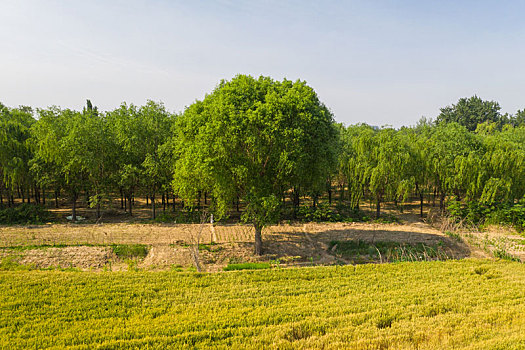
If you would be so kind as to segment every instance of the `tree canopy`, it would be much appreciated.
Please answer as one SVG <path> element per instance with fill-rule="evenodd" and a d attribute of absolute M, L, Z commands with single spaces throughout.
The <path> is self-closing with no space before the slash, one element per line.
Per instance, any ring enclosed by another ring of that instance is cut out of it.
<path fill-rule="evenodd" d="M 505 123 L 505 120 L 500 113 L 501 108 L 498 102 L 492 101 L 485 101 L 477 96 L 473 96 L 469 98 L 461 98 L 457 103 L 447 107 L 441 108 L 441 112 L 435 121 L 439 123 L 443 122 L 447 123 L 454 122 L 466 127 L 470 131 L 475 131 L 479 123 L 495 123 L 500 126 Z"/>
<path fill-rule="evenodd" d="M 336 124 L 331 112 L 320 100 L 314 90 L 303 81 L 276 81 L 270 78 L 239 75 L 229 81 L 223 81 L 201 101 L 196 101 L 180 114 L 169 113 L 161 102 L 147 101 L 142 107 L 124 103 L 112 111 L 100 111 L 89 99 L 81 112 L 55 106 L 35 110 L 23 106 L 12 108 L 0 104 L 0 207 L 16 205 L 15 201 L 46 205 L 46 193 L 54 193 L 54 206 L 59 209 L 61 200 L 66 200 L 76 219 L 76 206 L 95 208 L 98 221 L 105 212 L 116 207 L 116 198 L 120 197 L 120 209 L 133 217 L 136 197 L 145 198 L 153 218 L 172 222 L 202 209 L 201 199 L 217 219 L 240 218 L 254 226 L 256 252 L 262 253 L 262 229 L 270 223 L 284 219 L 297 220 L 324 219 L 326 210 L 351 220 L 361 215 L 368 200 L 377 217 L 385 215 L 385 205 L 403 210 L 407 201 L 419 199 L 419 214 L 424 217 L 425 198 L 431 211 L 438 200 L 440 212 L 451 211 L 452 205 L 473 208 L 483 215 L 499 208 L 511 208 L 500 217 L 521 222 L 525 220 L 516 216 L 525 200 L 525 111 L 519 110 L 513 115 L 501 115 L 498 102 L 481 100 L 478 96 L 463 98 L 457 103 L 442 109 L 436 121 L 423 119 L 414 127 L 395 128 Z M 163 215 L 157 218 L 155 209 L 161 197 Z M 171 196 L 172 213 L 165 212 Z M 333 195 L 334 186 L 340 194 Z"/>
<path fill-rule="evenodd" d="M 200 191 L 208 191 L 213 197 L 214 209 L 219 216 L 224 215 L 230 203 L 238 197 L 246 201 L 246 209 L 243 216 L 244 220 L 253 224 L 255 231 L 255 248 L 257 255 L 262 253 L 261 229 L 274 219 L 284 192 L 294 186 L 300 187 L 305 191 L 316 191 L 323 187 L 330 171 L 336 164 L 337 132 L 331 112 L 320 102 L 314 90 L 302 81 L 275 81 L 267 77 L 254 78 L 250 76 L 239 75 L 230 81 L 222 81 L 213 92 L 202 101 L 194 102 L 177 121 L 176 156 L 173 185 L 177 193 L 190 201 Z"/>

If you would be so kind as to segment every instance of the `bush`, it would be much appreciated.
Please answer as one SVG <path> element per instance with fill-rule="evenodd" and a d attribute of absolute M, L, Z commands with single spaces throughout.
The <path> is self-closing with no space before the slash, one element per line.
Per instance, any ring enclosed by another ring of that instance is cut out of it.
<path fill-rule="evenodd" d="M 224 266 L 224 271 L 243 270 L 267 269 L 271 268 L 271 267 L 270 263 L 240 263 L 236 264 L 228 264 L 225 268 Z"/>
<path fill-rule="evenodd" d="M 501 224 L 508 225 L 513 227 L 517 230 L 521 232 L 525 230 L 525 205 L 521 202 L 522 203 L 511 206 L 505 206 L 498 209 L 488 214 L 484 224 Z"/>
<path fill-rule="evenodd" d="M 122 259 L 127 258 L 144 258 L 148 253 L 148 248 L 146 245 L 138 244 L 116 244 L 111 246 L 113 251 L 116 256 Z"/>
<path fill-rule="evenodd" d="M 378 218 L 374 218 L 370 221 L 376 222 L 374 223 L 388 224 L 395 223 L 399 223 L 399 219 L 393 215 L 384 213 Z"/>
<path fill-rule="evenodd" d="M 447 210 L 455 221 L 458 222 L 462 221 L 472 225 L 477 225 L 483 222 L 485 218 L 491 211 L 495 209 L 492 205 L 492 207 L 485 206 L 477 202 L 473 201 L 464 204 L 454 198 L 447 204 Z"/>
<path fill-rule="evenodd" d="M 342 221 L 342 216 L 335 212 L 326 204 L 320 204 L 315 207 L 305 206 L 299 208 L 297 214 L 298 218 L 302 221 L 307 222 L 333 222 Z"/>
<path fill-rule="evenodd" d="M 446 208 L 450 214 L 457 222 L 461 221 L 465 221 L 473 225 L 507 225 L 513 227 L 519 231 L 525 231 L 525 203 L 523 200 L 516 204 L 511 204 L 507 203 L 498 205 L 497 206 L 493 205 L 490 206 L 481 204 L 477 202 L 471 202 L 464 204 L 453 199 Z"/>
<path fill-rule="evenodd" d="M 341 204 L 337 204 L 335 210 L 331 208 L 328 204 L 323 203 L 318 205 L 314 208 L 309 206 L 304 206 L 299 208 L 297 214 L 298 219 L 304 222 L 364 222 L 371 221 L 369 217 L 360 211 Z"/>
<path fill-rule="evenodd" d="M 41 206 L 25 203 L 24 204 L 10 208 L 0 209 L 0 224 L 41 224 L 47 221 L 50 217 L 50 213 L 46 209 Z"/>
<path fill-rule="evenodd" d="M 202 212 L 195 210 L 182 210 L 184 211 L 179 211 L 175 213 L 171 212 L 172 213 L 166 212 L 161 213 L 152 221 L 160 223 L 180 223 L 184 224 L 199 223 L 201 222 L 201 218 Z"/>

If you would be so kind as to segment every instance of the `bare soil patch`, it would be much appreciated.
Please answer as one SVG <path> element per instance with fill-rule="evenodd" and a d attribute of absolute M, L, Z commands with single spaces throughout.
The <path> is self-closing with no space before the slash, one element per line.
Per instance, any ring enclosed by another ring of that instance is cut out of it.
<path fill-rule="evenodd" d="M 283 265 L 328 264 L 341 263 L 328 249 L 330 241 L 360 240 L 371 243 L 383 241 L 405 243 L 423 243 L 429 245 L 442 244 L 452 258 L 463 258 L 478 254 L 461 241 L 450 238 L 425 223 L 415 221 L 408 224 L 328 223 L 288 224 L 269 226 L 263 230 L 263 245 L 265 253 L 263 257 L 253 256 L 253 227 L 246 225 L 217 225 L 212 229 L 211 224 L 204 227 L 202 243 L 206 245 L 201 250 L 201 259 L 207 271 L 217 271 L 229 263 L 277 260 Z M 73 267 L 83 269 L 103 269 L 110 265 L 113 270 L 127 268 L 129 262 L 120 261 L 113 254 L 109 245 L 114 244 L 144 244 L 150 246 L 147 257 L 136 262 L 135 267 L 146 269 L 167 269 L 176 266 L 187 267 L 193 265 L 189 246 L 193 232 L 200 229 L 199 225 L 190 224 L 57 224 L 53 225 L 0 227 L 0 241 L 3 247 L 11 247 L 51 245 L 75 245 L 62 248 L 30 249 L 0 249 L 0 256 L 15 255 L 20 256 L 19 263 L 32 264 L 37 267 Z"/>
<path fill-rule="evenodd" d="M 29 265 L 38 268 L 73 268 L 85 270 L 93 269 L 98 270 L 107 266 L 108 262 L 116 259 L 110 247 L 74 246 L 76 247 L 69 247 L 55 248 L 51 247 L 47 248 L 30 249 L 21 251 L 15 251 L 7 249 L 0 250 L 0 257 L 13 256 L 16 262 L 23 265 Z"/>

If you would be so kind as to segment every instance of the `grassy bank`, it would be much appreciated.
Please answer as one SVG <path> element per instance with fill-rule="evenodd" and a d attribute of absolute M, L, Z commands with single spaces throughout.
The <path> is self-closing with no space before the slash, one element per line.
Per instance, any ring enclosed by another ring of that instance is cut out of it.
<path fill-rule="evenodd" d="M 404 263 L 395 264 L 229 272 L 216 274 L 164 272 L 112 272 L 8 271 L 0 272 L 0 348 L 25 348 L 66 347 L 89 349 L 99 346 L 106 349 L 142 347 L 157 348 L 211 347 L 226 348 L 351 348 L 362 349 L 393 348 L 495 348 L 508 349 L 525 347 L 525 265 L 513 262 L 464 260 L 460 261 Z"/>

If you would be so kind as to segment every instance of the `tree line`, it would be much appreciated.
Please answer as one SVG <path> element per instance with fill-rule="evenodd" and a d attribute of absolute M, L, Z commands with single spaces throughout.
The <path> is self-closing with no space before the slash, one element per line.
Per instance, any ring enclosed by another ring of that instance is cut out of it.
<path fill-rule="evenodd" d="M 476 96 L 460 99 L 457 103 L 443 108 L 434 121 L 422 118 L 416 126 L 397 129 L 363 124 L 346 126 L 336 123 L 330 110 L 319 99 L 314 90 L 302 81 L 276 81 L 270 78 L 239 75 L 229 81 L 223 81 L 201 101 L 197 101 L 178 114 L 169 112 L 162 103 L 151 101 L 142 106 L 124 103 L 112 111 L 100 112 L 89 100 L 82 111 L 52 107 L 34 110 L 29 107 L 10 108 L 0 103 L 0 206 L 12 206 L 17 195 L 26 203 L 45 204 L 46 197 L 58 206 L 58 197 L 65 195 L 69 197 L 74 221 L 79 197 L 85 195 L 99 218 L 106 203 L 117 196 L 128 213 L 133 215 L 134 197 L 141 195 L 151 200 L 153 219 L 160 196 L 164 204 L 178 197 L 186 207 L 200 206 L 203 199 L 219 217 L 227 214 L 229 209 L 243 203 L 243 219 L 253 224 L 256 232 L 256 251 L 261 252 L 260 232 L 267 223 L 276 220 L 288 201 L 295 213 L 306 197 L 313 208 L 317 206 L 321 197 L 345 203 L 356 211 L 365 200 L 373 202 L 379 217 L 383 203 L 392 202 L 401 205 L 411 198 L 418 197 L 421 216 L 425 198 L 437 201 L 443 211 L 447 200 L 488 205 L 513 205 L 525 197 L 525 111 L 517 111 L 514 115 L 502 114 L 498 102 L 483 100 Z"/>

